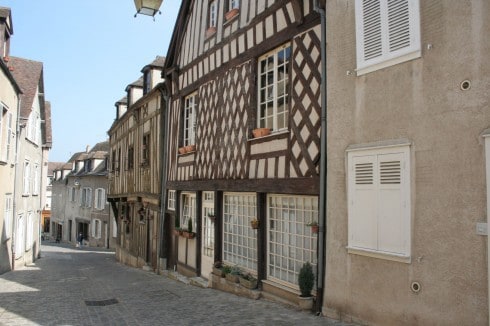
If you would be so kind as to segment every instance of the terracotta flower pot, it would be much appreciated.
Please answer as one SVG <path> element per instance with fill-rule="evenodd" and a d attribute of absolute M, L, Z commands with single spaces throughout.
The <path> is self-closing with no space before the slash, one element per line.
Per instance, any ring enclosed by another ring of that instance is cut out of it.
<path fill-rule="evenodd" d="M 252 229 L 258 229 L 259 227 L 259 221 L 257 220 L 253 220 L 252 219 L 251 224 Z"/>
<path fill-rule="evenodd" d="M 225 14 L 225 18 L 227 22 L 228 21 L 232 19 L 236 16 L 237 16 L 239 12 L 238 8 L 233 8 L 235 9 L 232 9 Z"/>
<path fill-rule="evenodd" d="M 257 128 L 252 131 L 254 138 L 258 138 L 266 136 L 270 134 L 270 128 Z"/>
<path fill-rule="evenodd" d="M 180 154 L 185 154 L 186 152 L 186 147 L 181 147 L 178 149 L 179 153 Z"/>
<path fill-rule="evenodd" d="M 206 38 L 208 38 L 215 34 L 216 32 L 216 27 L 209 27 L 206 31 Z"/>

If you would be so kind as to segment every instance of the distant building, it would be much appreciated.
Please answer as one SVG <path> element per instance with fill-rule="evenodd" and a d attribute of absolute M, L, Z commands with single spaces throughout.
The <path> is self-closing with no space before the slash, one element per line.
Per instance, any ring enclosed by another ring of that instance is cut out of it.
<path fill-rule="evenodd" d="M 107 199 L 108 173 L 107 166 L 108 142 L 102 142 L 97 144 L 90 150 L 83 152 L 77 153 L 64 165 L 54 171 L 51 228 L 51 237 L 60 241 L 76 244 L 77 234 L 82 233 L 85 242 L 88 246 L 113 248 L 115 239 L 115 223 L 110 211 Z"/>
<path fill-rule="evenodd" d="M 40 230 L 41 212 L 45 201 L 44 197 L 45 177 L 49 151 L 51 147 L 51 112 L 49 103 L 45 101 L 44 92 L 43 66 L 41 62 L 15 57 L 10 57 L 10 38 L 13 32 L 10 8 L 0 7 L 0 63 L 2 83 L 0 85 L 0 173 L 2 180 L 0 187 L 0 209 L 2 213 L 0 228 L 2 235 L 0 259 L 0 272 L 16 268 L 32 262 L 38 257 L 40 250 Z"/>
<path fill-rule="evenodd" d="M 126 87 L 126 97 L 116 102 L 116 119 L 109 130 L 111 158 L 110 162 L 109 197 L 113 212 L 117 217 L 117 222 L 119 230 L 116 251 L 116 256 L 118 260 L 129 265 L 140 267 L 144 266 L 153 270 L 157 269 L 159 262 L 160 240 L 162 239 L 160 210 L 162 158 L 161 121 L 164 108 L 162 92 L 162 79 L 161 74 L 165 58 L 157 56 L 154 61 L 144 66 L 141 71 L 143 75 L 137 80 Z"/>

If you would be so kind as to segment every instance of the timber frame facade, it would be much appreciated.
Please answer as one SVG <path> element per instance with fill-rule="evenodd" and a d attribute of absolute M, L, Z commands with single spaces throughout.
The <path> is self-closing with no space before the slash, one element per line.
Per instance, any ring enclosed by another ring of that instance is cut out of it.
<path fill-rule="evenodd" d="M 167 203 L 164 208 L 174 231 L 167 246 L 169 268 L 175 268 L 182 274 L 210 279 L 214 287 L 220 287 L 211 272 L 214 261 L 221 261 L 256 276 L 263 294 L 273 294 L 291 302 L 297 303 L 299 270 L 305 261 L 317 265 L 317 236 L 308 224 L 318 222 L 321 107 L 321 39 L 320 16 L 315 12 L 313 0 L 270 1 L 265 0 L 237 1 L 183 1 L 165 63 L 164 74 L 169 99 L 167 133 L 168 166 L 166 170 Z M 264 128 L 270 133 L 263 136 L 254 136 L 255 129 Z M 254 218 L 260 222 L 257 230 L 249 224 Z"/>
<path fill-rule="evenodd" d="M 150 269 L 156 270 L 158 265 L 158 251 L 160 238 L 158 229 L 160 217 L 161 167 L 160 151 L 161 137 L 160 133 L 162 101 L 162 82 L 161 73 L 164 61 L 164 57 L 157 56 L 155 60 L 142 69 L 143 76 L 133 83 L 126 87 L 127 96 L 116 103 L 116 119 L 108 132 L 110 137 L 110 170 L 108 199 L 116 218 L 118 229 L 117 237 L 116 256 L 119 261 L 132 266 L 139 267 L 146 266 Z"/>

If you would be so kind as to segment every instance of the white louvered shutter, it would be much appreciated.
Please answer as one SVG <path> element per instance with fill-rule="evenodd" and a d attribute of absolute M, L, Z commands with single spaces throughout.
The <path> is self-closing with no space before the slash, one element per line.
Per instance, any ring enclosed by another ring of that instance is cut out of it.
<path fill-rule="evenodd" d="M 366 73 L 387 66 L 412 59 L 420 56 L 421 51 L 420 38 L 420 17 L 419 0 L 356 0 L 355 6 L 356 16 L 357 60 L 357 69 L 359 74 Z M 379 67 L 371 67 L 379 64 Z"/>
<path fill-rule="evenodd" d="M 376 158 L 373 154 L 368 156 L 355 156 L 349 163 L 349 189 L 351 193 L 349 197 L 349 245 L 353 247 L 368 249 L 372 249 L 376 248 L 377 236 L 376 220 L 377 208 L 375 204 L 377 188 L 376 190 L 375 161 Z"/>
<path fill-rule="evenodd" d="M 402 176 L 403 156 L 402 152 L 394 154 L 383 154 L 377 156 L 379 176 L 379 192 L 377 205 L 378 207 L 378 250 L 386 252 L 401 254 L 405 254 L 405 229 L 404 216 L 403 183 Z"/>

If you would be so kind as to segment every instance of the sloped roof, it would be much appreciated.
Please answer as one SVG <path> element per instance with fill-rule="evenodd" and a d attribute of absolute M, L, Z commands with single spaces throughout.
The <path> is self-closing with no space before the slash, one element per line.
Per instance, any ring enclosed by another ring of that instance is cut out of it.
<path fill-rule="evenodd" d="M 48 162 L 48 176 L 53 175 L 53 172 L 56 170 L 60 170 L 66 164 L 63 162 Z"/>
<path fill-rule="evenodd" d="M 161 56 L 156 56 L 156 59 L 152 62 L 150 64 L 146 65 L 142 68 L 141 72 L 143 72 L 148 69 L 158 69 L 162 70 L 165 64 L 165 57 Z"/>
<path fill-rule="evenodd" d="M 52 144 L 52 133 L 51 112 L 51 104 L 48 100 L 45 103 L 44 117 L 40 117 L 45 121 L 44 128 L 42 128 L 43 134 L 44 145 L 47 147 L 51 148 Z"/>
<path fill-rule="evenodd" d="M 99 151 L 108 152 L 110 149 L 110 145 L 108 140 L 106 141 L 100 142 L 95 145 L 90 151 L 90 153 L 93 152 L 101 152 Z"/>
<path fill-rule="evenodd" d="M 30 114 L 36 93 L 39 87 L 40 92 L 44 93 L 43 76 L 43 66 L 42 62 L 35 61 L 16 57 L 11 57 L 8 65 L 16 81 L 20 87 L 23 93 L 20 112 L 21 117 L 27 118 Z M 40 104 L 44 106 L 44 103 Z"/>
<path fill-rule="evenodd" d="M 142 75 L 139 79 L 133 82 L 126 87 L 126 91 L 131 87 L 136 87 L 143 88 L 143 82 L 144 84 L 143 77 Z"/>
<path fill-rule="evenodd" d="M 11 14 L 11 9 L 7 7 L 1 7 L 0 5 L 0 18 L 6 18 L 10 16 Z"/>
<path fill-rule="evenodd" d="M 183 0 L 177 17 L 173 31 L 172 37 L 168 48 L 168 52 L 166 56 L 166 60 L 164 66 L 165 70 L 170 68 L 174 65 L 177 58 L 178 52 L 177 54 L 179 44 L 182 42 L 183 33 L 185 32 L 185 28 L 186 24 L 190 17 L 189 12 L 191 8 L 192 0 Z"/>
<path fill-rule="evenodd" d="M 127 96 L 125 96 L 119 100 L 114 104 L 116 105 L 123 104 L 127 104 Z"/>

